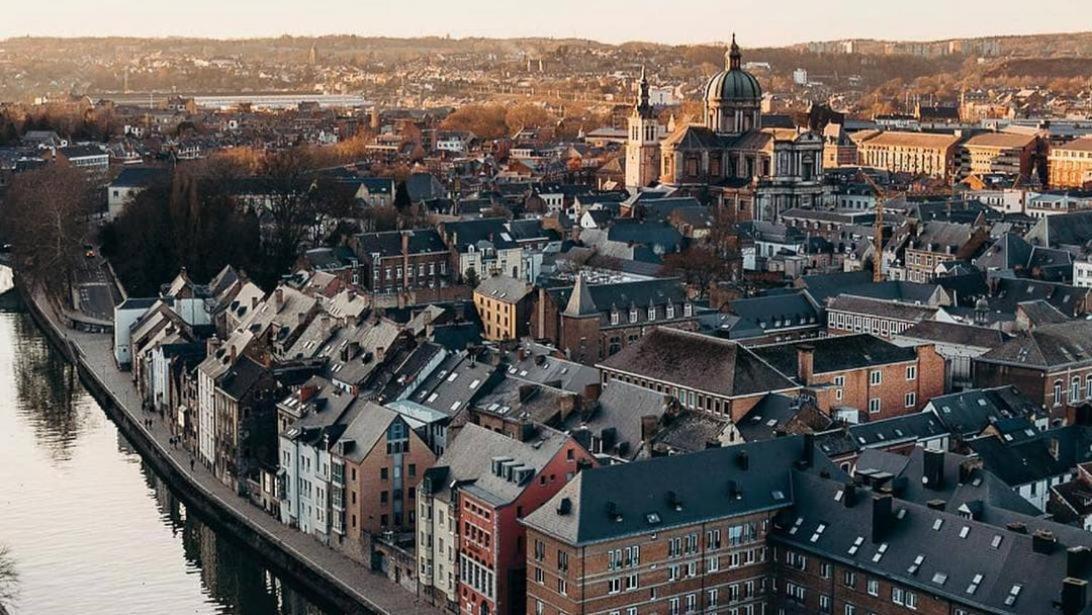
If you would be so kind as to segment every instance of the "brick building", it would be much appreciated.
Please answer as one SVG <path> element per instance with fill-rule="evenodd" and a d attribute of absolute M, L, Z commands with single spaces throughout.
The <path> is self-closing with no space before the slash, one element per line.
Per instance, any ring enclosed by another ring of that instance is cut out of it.
<path fill-rule="evenodd" d="M 748 444 L 595 469 L 581 473 L 548 502 L 527 517 L 527 612 L 537 615 L 584 613 L 674 614 L 693 613 L 770 613 L 773 589 L 768 538 L 777 509 L 789 506 L 792 496 L 794 466 L 804 471 L 822 471 L 836 475 L 841 472 L 822 456 L 816 456 L 810 439 L 794 437 L 773 440 L 760 445 Z M 714 471 L 716 480 L 704 479 Z"/>
<path fill-rule="evenodd" d="M 592 285 L 579 275 L 573 287 L 540 289 L 534 299 L 531 318 L 531 335 L 536 339 L 547 340 L 569 355 L 575 362 L 592 363 L 613 355 L 636 342 L 658 325 L 695 331 L 698 326 L 695 310 L 679 280 L 673 278 L 644 280 Z"/>
<path fill-rule="evenodd" d="M 884 615 L 911 612 L 952 615 L 978 615 L 988 613 L 1084 613 L 1088 607 L 1087 582 L 1092 576 L 1092 536 L 1083 530 L 978 502 L 966 512 L 946 512 L 939 503 L 922 504 L 893 497 L 890 482 L 878 477 L 856 484 L 815 450 L 805 435 L 595 469 L 580 474 L 527 519 L 527 612 L 542 615 L 578 613 L 681 615 L 687 613 Z"/>
<path fill-rule="evenodd" d="M 682 407 L 737 422 L 769 393 L 783 392 L 788 393 L 798 391 L 800 386 L 760 358 L 750 349 L 735 342 L 665 327 L 658 327 L 620 352 L 599 364 L 604 384 L 618 379 L 678 399 Z"/>
<path fill-rule="evenodd" d="M 1092 398 L 1092 321 L 1079 320 L 1071 322 L 1037 327 L 973 359 L 973 378 L 976 387 L 983 388 L 1013 385 L 1032 401 L 1049 410 L 1055 419 L 1064 419 L 1067 406 L 1074 406 Z"/>
<path fill-rule="evenodd" d="M 339 474 L 344 488 L 330 494 L 335 503 L 332 515 L 336 517 L 339 513 L 337 503 L 341 504 L 341 519 L 335 520 L 335 527 L 340 523 L 349 539 L 361 540 L 365 533 L 372 535 L 388 531 L 413 531 L 416 520 L 416 488 L 425 472 L 437 459 L 428 445 L 411 427 L 401 415 L 385 407 L 368 402 L 356 417 L 347 423 L 332 452 L 331 471 L 335 477 L 332 489 L 336 488 Z"/>
<path fill-rule="evenodd" d="M 868 334 L 819 338 L 805 341 L 756 347 L 752 349 L 756 355 L 814 395 L 820 409 L 829 412 L 839 408 L 854 408 L 861 411 L 863 420 L 879 420 L 917 412 L 933 397 L 944 393 L 945 362 L 930 343 L 912 347 L 901 347 Z"/>
<path fill-rule="evenodd" d="M 525 583 L 526 542 L 520 520 L 552 496 L 583 467 L 595 464 L 593 457 L 570 436 L 544 427 L 530 433 L 525 442 L 467 423 L 431 471 L 425 474 L 418 503 L 419 523 L 417 550 L 420 595 L 433 604 L 447 607 L 465 615 L 523 614 Z"/>
<path fill-rule="evenodd" d="M 449 251 L 438 233 L 432 229 L 418 229 L 414 230 L 366 233 L 355 236 L 350 244 L 360 264 L 359 283 L 372 292 L 386 294 L 415 289 L 443 287 L 451 283 Z"/>

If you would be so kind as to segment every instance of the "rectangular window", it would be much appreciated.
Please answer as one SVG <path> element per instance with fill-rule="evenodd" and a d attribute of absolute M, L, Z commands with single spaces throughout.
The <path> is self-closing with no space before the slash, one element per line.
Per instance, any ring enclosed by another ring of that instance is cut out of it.
<path fill-rule="evenodd" d="M 880 385 L 882 382 L 882 370 L 872 370 L 870 373 L 870 385 Z"/>
<path fill-rule="evenodd" d="M 914 407 L 916 404 L 916 392 L 908 392 L 905 397 L 905 407 L 910 408 Z"/>
<path fill-rule="evenodd" d="M 906 379 L 909 381 L 915 380 L 917 373 L 917 365 L 911 365 L 906 367 Z"/>
<path fill-rule="evenodd" d="M 870 398 L 869 401 L 869 413 L 879 413 L 881 410 L 881 400 L 878 398 Z"/>

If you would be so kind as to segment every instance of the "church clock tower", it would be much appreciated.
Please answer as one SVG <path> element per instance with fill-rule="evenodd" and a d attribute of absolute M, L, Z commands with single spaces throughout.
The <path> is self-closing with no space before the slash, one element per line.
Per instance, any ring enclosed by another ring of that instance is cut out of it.
<path fill-rule="evenodd" d="M 626 146 L 626 164 L 625 169 L 626 187 L 634 191 L 659 179 L 660 169 L 659 162 L 661 129 L 649 99 L 649 84 L 642 66 L 638 100 L 628 121 L 628 132 Z"/>

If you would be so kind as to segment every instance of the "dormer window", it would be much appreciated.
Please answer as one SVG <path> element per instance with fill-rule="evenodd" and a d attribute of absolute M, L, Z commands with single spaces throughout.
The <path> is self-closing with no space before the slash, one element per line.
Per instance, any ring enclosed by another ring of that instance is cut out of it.
<path fill-rule="evenodd" d="M 638 318 L 638 310 L 632 307 L 629 313 L 629 317 L 630 323 L 636 323 Z"/>
<path fill-rule="evenodd" d="M 611 325 L 618 325 L 620 320 L 620 316 L 618 310 L 612 310 L 610 317 Z"/>
<path fill-rule="evenodd" d="M 666 307 L 666 319 L 673 319 L 675 316 L 675 309 L 673 304 L 669 303 Z M 1092 381 L 1090 381 L 1090 391 L 1092 391 Z M 1092 394 L 1089 395 L 1092 397 Z"/>
<path fill-rule="evenodd" d="M 692 316 L 693 312 L 693 305 L 688 302 L 684 304 L 684 317 L 688 317 Z"/>
<path fill-rule="evenodd" d="M 648 320 L 651 321 L 655 320 L 656 316 L 656 311 L 655 307 L 650 306 L 648 309 Z"/>

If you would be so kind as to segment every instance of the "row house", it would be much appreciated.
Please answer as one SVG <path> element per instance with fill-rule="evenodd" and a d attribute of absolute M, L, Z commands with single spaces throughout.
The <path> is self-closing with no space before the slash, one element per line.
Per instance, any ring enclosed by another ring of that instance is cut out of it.
<path fill-rule="evenodd" d="M 1004 173 L 1026 178 L 1030 178 L 1040 144 L 1040 138 L 1035 134 L 992 132 L 975 135 L 962 144 L 961 174 L 982 176 L 994 173 Z"/>
<path fill-rule="evenodd" d="M 570 436 L 541 426 L 524 440 L 513 439 L 468 422 L 433 467 L 425 474 L 417 504 L 418 534 L 417 547 L 419 594 L 434 605 L 444 606 L 465 615 L 511 615 L 523 613 L 526 590 L 528 546 L 521 520 L 538 508 L 584 468 L 595 464 L 593 457 Z"/>
<path fill-rule="evenodd" d="M 904 252 L 904 262 L 909 280 L 915 282 L 929 282 L 935 278 L 938 266 L 944 263 L 957 260 L 970 261 L 984 248 L 989 238 L 989 228 L 957 223 L 930 220 L 919 224 L 915 227 Z"/>
<path fill-rule="evenodd" d="M 496 274 L 504 274 L 516 279 L 525 279 L 524 270 L 523 248 L 513 237 L 507 225 L 507 221 L 502 218 L 487 218 L 483 219 L 447 222 L 440 225 L 440 233 L 450 252 L 452 261 L 460 278 L 465 278 L 472 275 L 480 279 Z"/>
<path fill-rule="evenodd" d="M 666 327 L 656 327 L 634 343 L 598 364 L 605 387 L 615 380 L 636 385 L 677 399 L 682 407 L 736 423 L 752 409 L 769 393 L 793 393 L 800 390 L 799 385 L 758 356 L 753 350 L 732 341 Z"/>
<path fill-rule="evenodd" d="M 820 409 L 829 413 L 843 409 L 861 410 L 861 419 L 868 421 L 885 419 L 916 412 L 922 409 L 931 398 L 944 392 L 945 362 L 930 344 L 913 347 L 902 347 L 868 334 L 859 334 L 819 338 L 805 341 L 754 347 L 753 352 L 764 361 L 806 389 L 815 399 Z"/>

